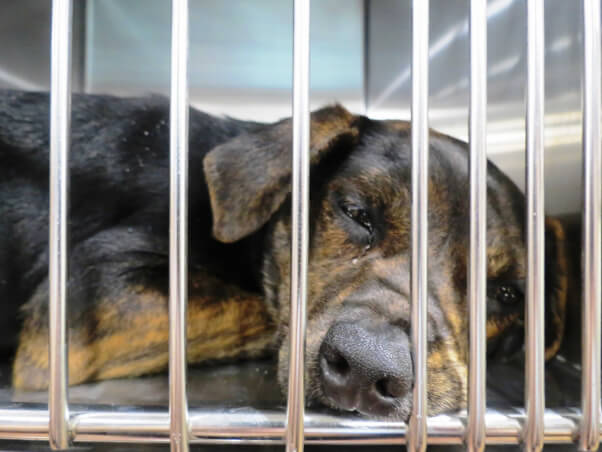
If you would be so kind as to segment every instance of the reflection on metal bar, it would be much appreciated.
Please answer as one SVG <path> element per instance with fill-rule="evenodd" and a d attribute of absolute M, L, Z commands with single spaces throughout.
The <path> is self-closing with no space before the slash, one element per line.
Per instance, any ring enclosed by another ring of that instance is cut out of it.
<path fill-rule="evenodd" d="M 539 451 L 543 447 L 544 431 L 543 419 L 545 406 L 544 375 L 545 346 L 544 341 L 544 256 L 545 249 L 544 232 L 544 65 L 544 0 L 527 0 L 527 102 L 526 135 L 527 169 L 527 206 L 526 210 L 527 228 L 527 278 L 526 301 L 526 357 L 525 400 L 527 415 L 524 438 L 526 451 Z"/>
<path fill-rule="evenodd" d="M 302 452 L 304 440 L 304 367 L 306 308 L 306 293 L 308 250 L 308 225 L 310 128 L 309 104 L 310 60 L 310 0 L 294 0 L 294 25 L 293 98 L 292 188 L 292 222 L 290 300 L 290 345 L 288 395 L 286 433 L 286 451 L 291 452 Z"/>
<path fill-rule="evenodd" d="M 369 104 L 369 89 L 371 81 L 370 78 L 370 14 L 371 0 L 363 0 L 363 44 L 362 54 L 363 62 L 363 69 L 362 73 L 363 77 L 362 96 L 362 106 L 363 110 L 361 114 L 368 115 Z"/>
<path fill-rule="evenodd" d="M 49 401 L 49 439 L 52 449 L 66 449 L 69 444 L 69 413 L 67 395 L 68 366 L 66 320 L 67 276 L 68 182 L 68 157 L 70 141 L 71 81 L 71 50 L 72 2 L 68 0 L 54 0 L 52 6 L 51 60 L 50 129 L 50 199 L 49 222 Z"/>
<path fill-rule="evenodd" d="M 187 268 L 188 250 L 188 117 L 189 110 L 188 101 L 188 0 L 172 0 L 171 92 L 170 103 L 170 247 L 169 252 L 170 262 L 169 319 L 169 392 L 170 436 L 171 450 L 175 452 L 188 452 L 189 429 L 188 422 L 188 410 L 186 388 L 186 320 L 188 272 Z"/>
<path fill-rule="evenodd" d="M 467 448 L 471 451 L 482 451 L 485 446 L 486 374 L 486 336 L 485 332 L 486 322 L 486 179 L 487 164 L 486 143 L 487 103 L 487 0 L 471 0 L 470 11 L 470 104 L 469 130 L 470 160 L 470 251 L 468 287 L 470 323 L 470 361 L 469 370 Z"/>
<path fill-rule="evenodd" d="M 601 55 L 600 0 L 585 0 L 583 5 L 584 23 L 583 147 L 584 183 L 583 238 L 583 270 L 582 351 L 582 420 L 580 428 L 579 450 L 596 451 L 599 445 L 600 427 L 600 399 L 601 309 L 601 214 L 601 135 L 600 131 L 601 111 Z"/>
<path fill-rule="evenodd" d="M 190 409 L 190 442 L 194 444 L 283 444 L 285 431 L 285 415 L 280 411 L 261 411 L 250 408 L 228 409 Z M 81 410 L 72 407 L 72 432 L 74 442 L 135 443 L 170 443 L 170 420 L 167 412 L 133 408 L 129 411 L 91 411 L 83 406 Z M 370 445 L 405 444 L 406 427 L 404 423 L 367 420 L 352 415 L 344 416 L 308 412 L 305 418 L 305 436 L 308 444 Z M 0 408 L 0 439 L 44 441 L 48 439 L 48 412 L 44 409 L 27 408 L 6 405 Z M 521 408 L 501 411 L 488 410 L 485 417 L 487 445 L 516 445 L 522 441 L 522 426 L 526 419 L 526 412 Z M 561 411 L 547 410 L 544 415 L 544 438 L 547 444 L 572 444 L 579 430 L 580 411 L 576 409 L 567 409 Z M 465 416 L 440 415 L 428 419 L 428 443 L 432 445 L 440 444 L 461 445 L 465 437 Z"/>
<path fill-rule="evenodd" d="M 411 107 L 412 173 L 412 200 L 411 239 L 412 243 L 411 278 L 411 337 L 414 372 L 413 404 L 409 427 L 408 450 L 412 452 L 425 451 L 427 436 L 427 344 L 427 320 L 428 286 L 427 268 L 428 260 L 428 152 L 429 148 L 428 133 L 428 88 L 429 0 L 413 0 L 412 5 L 412 103 Z"/>

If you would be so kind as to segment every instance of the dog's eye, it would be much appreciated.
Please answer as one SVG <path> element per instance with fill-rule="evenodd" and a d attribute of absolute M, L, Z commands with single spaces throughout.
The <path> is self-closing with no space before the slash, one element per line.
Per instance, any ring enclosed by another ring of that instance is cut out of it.
<path fill-rule="evenodd" d="M 518 288 L 512 285 L 501 285 L 496 288 L 494 296 L 500 303 L 508 305 L 516 304 L 521 298 L 521 294 Z"/>
<path fill-rule="evenodd" d="M 370 216 L 366 210 L 354 205 L 348 205 L 344 204 L 340 207 L 346 215 L 360 225 L 365 228 L 368 232 L 373 233 L 373 227 L 372 222 Z"/>

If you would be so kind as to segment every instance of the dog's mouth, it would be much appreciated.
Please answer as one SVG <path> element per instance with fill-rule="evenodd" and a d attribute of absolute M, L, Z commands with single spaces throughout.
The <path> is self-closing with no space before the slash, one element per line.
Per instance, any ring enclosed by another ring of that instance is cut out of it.
<path fill-rule="evenodd" d="M 332 389 L 325 386 L 322 379 L 320 403 L 335 410 L 359 415 L 378 420 L 399 421 L 408 422 L 411 413 L 412 403 L 412 399 L 411 394 L 399 400 L 395 403 L 382 403 L 382 395 L 383 389 L 376 386 L 369 391 L 373 394 L 362 394 L 358 391 L 347 395 L 347 397 L 343 396 Z"/>
<path fill-rule="evenodd" d="M 390 421 L 399 421 L 407 423 L 409 422 L 412 406 L 411 400 L 408 401 L 409 403 L 402 405 L 396 410 L 386 413 L 374 410 L 365 410 L 358 407 L 352 408 L 343 408 L 335 401 L 331 397 L 327 397 L 318 403 L 338 412 L 343 412 L 358 416 L 365 417 L 375 420 Z"/>
<path fill-rule="evenodd" d="M 350 370 L 352 357 L 345 360 L 321 341 L 319 347 L 313 347 L 308 343 L 305 374 L 307 403 L 313 407 L 324 407 L 344 413 L 354 414 L 376 420 L 408 422 L 411 414 L 414 381 L 413 372 L 413 363 L 410 356 L 406 366 L 412 373 L 402 382 L 391 377 L 400 376 L 400 371 L 391 369 L 379 372 L 363 367 L 368 375 L 363 377 L 353 374 Z M 465 374 L 459 370 L 460 363 L 449 363 L 445 358 L 441 367 L 429 367 L 429 384 L 428 388 L 429 414 L 435 415 L 460 409 L 464 404 L 466 395 L 461 391 L 464 386 L 461 381 Z M 279 371 L 279 383 L 285 394 L 288 386 L 288 351 L 286 346 L 281 348 Z M 387 363 L 400 363 L 402 359 L 389 359 Z"/>
<path fill-rule="evenodd" d="M 410 343 L 408 322 L 399 321 L 402 315 L 386 316 L 364 305 L 348 304 L 313 316 L 309 319 L 307 327 L 306 362 L 306 392 L 308 403 L 314 406 L 319 405 L 345 413 L 353 413 L 373 419 L 407 422 L 411 414 L 414 380 L 414 369 Z M 463 392 L 464 365 L 460 361 L 456 341 L 439 330 L 438 325 L 431 322 L 429 340 L 429 383 L 428 387 L 429 413 L 434 414 L 461 409 L 466 396 Z M 289 339 L 286 328 L 280 350 L 279 379 L 282 388 L 286 391 L 288 380 Z"/>

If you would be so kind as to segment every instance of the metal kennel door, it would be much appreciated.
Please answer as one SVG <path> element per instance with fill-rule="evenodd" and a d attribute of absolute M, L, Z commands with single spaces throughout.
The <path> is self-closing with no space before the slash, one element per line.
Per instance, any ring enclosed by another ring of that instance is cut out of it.
<path fill-rule="evenodd" d="M 410 423 L 386 422 L 304 412 L 304 365 L 309 209 L 309 58 L 310 0 L 294 0 L 292 249 L 289 389 L 287 413 L 249 409 L 225 410 L 188 409 L 186 394 L 186 352 L 188 149 L 188 0 L 172 0 L 170 184 L 169 411 L 111 411 L 75 409 L 68 404 L 66 331 L 68 166 L 70 126 L 72 0 L 53 0 L 51 59 L 50 244 L 49 276 L 50 280 L 50 376 L 48 409 L 34 406 L 0 406 L 0 439 L 49 441 L 53 448 L 62 449 L 79 442 L 170 443 L 173 451 L 187 451 L 190 444 L 285 444 L 287 451 L 303 451 L 304 443 L 349 444 L 406 444 L 410 451 L 423 451 L 428 444 L 464 444 L 473 452 L 494 444 L 521 444 L 532 452 L 550 443 L 577 443 L 580 450 L 596 451 L 600 440 L 601 194 L 601 57 L 600 0 L 583 0 L 584 59 L 583 88 L 583 273 L 582 407 L 560 411 L 546 410 L 544 395 L 544 165 L 544 0 L 524 0 L 527 11 L 527 143 L 526 206 L 528 266 L 526 316 L 526 408 L 504 412 L 487 409 L 485 388 L 486 350 L 486 266 L 487 0 L 470 0 L 470 256 L 469 269 L 470 355 L 467 415 L 427 417 L 427 251 L 429 1 L 414 0 L 412 8 L 412 194 L 411 335 L 416 379 L 413 391 L 413 407 Z"/>

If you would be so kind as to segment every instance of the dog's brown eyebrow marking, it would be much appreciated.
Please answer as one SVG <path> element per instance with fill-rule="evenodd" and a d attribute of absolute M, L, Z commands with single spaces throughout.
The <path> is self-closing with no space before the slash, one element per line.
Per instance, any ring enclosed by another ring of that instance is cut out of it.
<path fill-rule="evenodd" d="M 386 120 L 382 122 L 384 122 L 393 129 L 397 131 L 400 131 L 405 133 L 409 133 L 411 129 L 411 123 L 408 121 L 400 120 L 396 120 L 392 119 L 394 120 Z"/>
<path fill-rule="evenodd" d="M 495 279 L 507 276 L 513 279 L 525 279 L 525 271 L 524 254 L 518 250 L 510 249 L 502 245 L 498 247 L 494 246 L 489 246 L 487 250 L 487 275 L 488 279 Z"/>
<path fill-rule="evenodd" d="M 512 258 L 507 253 L 502 250 L 498 248 L 493 248 L 489 247 L 487 251 L 487 274 L 489 278 L 495 278 L 507 272 L 512 264 Z"/>

